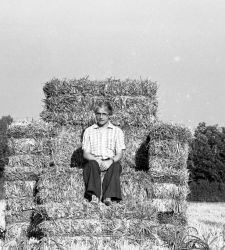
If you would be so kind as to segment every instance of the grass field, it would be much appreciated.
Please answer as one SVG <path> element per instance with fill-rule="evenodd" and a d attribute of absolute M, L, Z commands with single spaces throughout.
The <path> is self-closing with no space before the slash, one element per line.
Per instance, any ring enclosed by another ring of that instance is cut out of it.
<path fill-rule="evenodd" d="M 188 209 L 187 213 L 189 226 L 196 229 L 191 229 L 190 234 L 197 236 L 210 245 L 210 249 L 215 250 L 220 250 L 225 249 L 225 203 L 189 203 Z M 0 200 L 0 227 L 5 227 L 4 214 L 5 204 L 4 200 Z M 138 250 L 138 248 L 133 249 Z"/>

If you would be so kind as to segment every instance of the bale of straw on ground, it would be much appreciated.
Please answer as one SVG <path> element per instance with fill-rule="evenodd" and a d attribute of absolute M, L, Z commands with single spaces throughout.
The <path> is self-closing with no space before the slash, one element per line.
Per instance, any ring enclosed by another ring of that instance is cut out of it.
<path fill-rule="evenodd" d="M 123 81 L 110 78 L 103 81 L 92 81 L 87 78 L 79 78 L 81 79 L 65 80 L 53 79 L 46 83 L 43 89 L 46 98 L 49 98 L 53 96 L 68 95 L 82 95 L 87 96 L 85 95 L 102 96 L 136 96 L 143 95 L 152 98 L 156 96 L 157 90 L 157 84 L 149 80 L 135 80 L 127 79 Z"/>
<path fill-rule="evenodd" d="M 31 197 L 33 197 L 35 184 L 36 184 L 36 181 L 25 181 L 18 180 L 14 181 L 6 181 L 4 182 L 5 196 L 6 199 L 11 198 L 11 199 L 14 198 Z"/>
<path fill-rule="evenodd" d="M 56 250 L 61 249 L 70 250 L 79 249 L 81 250 L 94 249 L 98 250 L 103 249 L 111 250 L 120 249 L 156 249 L 165 249 L 160 246 L 156 245 L 155 239 L 148 238 L 142 239 L 135 239 L 135 237 L 107 237 L 103 236 L 98 237 L 94 236 L 60 236 L 56 237 L 45 237 L 40 241 L 39 246 L 39 250 Z"/>
<path fill-rule="evenodd" d="M 41 169 L 37 167 L 38 168 L 31 166 L 33 167 L 12 167 L 6 166 L 4 169 L 4 179 L 7 181 L 19 181 L 17 180 L 24 181 L 28 181 L 37 180 L 39 175 L 40 175 L 42 171 Z"/>
<path fill-rule="evenodd" d="M 21 168 L 26 167 L 30 168 L 43 169 L 48 167 L 51 160 L 51 157 L 42 153 L 38 154 L 27 154 L 15 155 L 9 156 L 8 167 L 6 168 Z M 14 171 L 13 169 L 12 171 Z"/>

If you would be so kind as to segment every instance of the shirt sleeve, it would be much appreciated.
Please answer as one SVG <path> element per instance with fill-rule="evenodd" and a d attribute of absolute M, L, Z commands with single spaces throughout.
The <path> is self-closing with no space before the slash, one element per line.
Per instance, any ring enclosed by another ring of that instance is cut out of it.
<path fill-rule="evenodd" d="M 119 128 L 117 132 L 116 141 L 116 152 L 121 152 L 119 151 L 124 150 L 126 149 L 124 135 L 123 131 Z"/>
<path fill-rule="evenodd" d="M 82 145 L 82 149 L 87 152 L 90 152 L 91 147 L 90 142 L 90 137 L 88 129 L 87 128 L 84 132 L 83 136 Z"/>

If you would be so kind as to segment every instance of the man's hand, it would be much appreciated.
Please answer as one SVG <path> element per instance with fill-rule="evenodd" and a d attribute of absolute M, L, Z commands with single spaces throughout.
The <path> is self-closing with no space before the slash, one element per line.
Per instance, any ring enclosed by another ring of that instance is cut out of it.
<path fill-rule="evenodd" d="M 100 167 L 101 171 L 105 171 L 113 164 L 113 160 L 109 159 L 110 160 L 102 161 L 102 163 Z"/>

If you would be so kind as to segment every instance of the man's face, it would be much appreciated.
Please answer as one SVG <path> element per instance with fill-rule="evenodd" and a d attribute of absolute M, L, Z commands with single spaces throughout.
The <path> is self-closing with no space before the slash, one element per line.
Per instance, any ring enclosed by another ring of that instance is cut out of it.
<path fill-rule="evenodd" d="M 103 126 L 108 123 L 109 119 L 108 109 L 105 107 L 99 107 L 96 112 L 95 114 L 97 122 L 97 123 L 99 126 Z"/>

